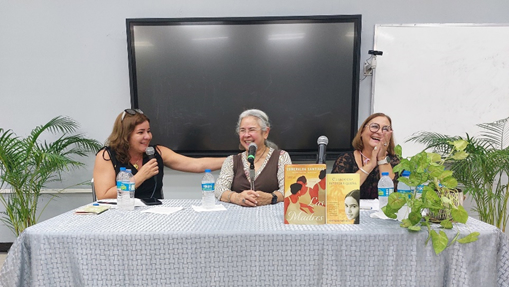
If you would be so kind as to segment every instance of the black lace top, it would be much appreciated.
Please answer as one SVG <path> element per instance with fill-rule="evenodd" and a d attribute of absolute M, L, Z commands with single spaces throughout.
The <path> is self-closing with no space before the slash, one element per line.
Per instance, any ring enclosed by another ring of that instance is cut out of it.
<path fill-rule="evenodd" d="M 331 173 L 353 173 L 358 172 L 359 168 L 355 160 L 354 153 L 353 151 L 348 151 L 340 154 L 338 158 L 335 162 L 332 169 Z M 371 172 L 361 186 L 360 190 L 361 192 L 361 199 L 373 199 L 378 198 L 378 189 L 377 185 L 380 178 L 380 173 L 377 165 Z M 400 160 L 396 157 L 391 157 L 391 161 L 390 163 L 392 167 L 399 164 Z M 394 178 L 395 190 L 396 192 L 396 188 L 398 175 L 396 174 Z"/>

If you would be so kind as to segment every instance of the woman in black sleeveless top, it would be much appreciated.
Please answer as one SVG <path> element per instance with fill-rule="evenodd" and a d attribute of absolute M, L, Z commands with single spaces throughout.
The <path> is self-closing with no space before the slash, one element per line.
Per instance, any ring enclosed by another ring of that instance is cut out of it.
<path fill-rule="evenodd" d="M 93 172 L 96 195 L 98 199 L 111 198 L 117 198 L 116 178 L 121 166 L 131 169 L 134 176 L 136 189 L 135 198 L 163 198 L 162 186 L 163 170 L 164 166 L 180 171 L 201 173 L 206 169 L 218 170 L 225 158 L 191 158 L 178 154 L 166 147 L 159 145 L 154 145 L 154 158 L 149 159 L 145 152 L 152 138 L 149 119 L 140 109 L 126 109 L 117 116 L 112 132 L 107 141 L 106 146 L 97 153 Z"/>

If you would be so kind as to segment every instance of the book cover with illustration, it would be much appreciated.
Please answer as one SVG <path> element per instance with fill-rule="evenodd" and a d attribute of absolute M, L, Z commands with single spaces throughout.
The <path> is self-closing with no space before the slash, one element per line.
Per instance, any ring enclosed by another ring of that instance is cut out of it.
<path fill-rule="evenodd" d="M 326 178 L 327 185 L 326 210 L 326 220 L 327 224 L 358 224 L 360 220 L 360 178 L 359 174 L 353 173 L 348 174 L 328 174 Z"/>
<path fill-rule="evenodd" d="M 284 220 L 285 224 L 306 224 L 310 225 L 325 224 L 326 220 L 325 218 L 326 212 L 325 208 L 326 194 L 326 164 L 293 164 L 285 166 L 285 189 L 284 212 Z"/>

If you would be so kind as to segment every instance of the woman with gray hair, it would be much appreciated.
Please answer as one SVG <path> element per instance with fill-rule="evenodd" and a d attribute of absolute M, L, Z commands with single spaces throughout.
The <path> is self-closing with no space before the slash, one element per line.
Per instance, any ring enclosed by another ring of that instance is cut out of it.
<path fill-rule="evenodd" d="M 275 204 L 284 200 L 284 166 L 292 163 L 289 154 L 285 151 L 279 150 L 275 144 L 267 140 L 270 130 L 270 124 L 268 116 L 262 111 L 257 109 L 252 109 L 244 111 L 240 114 L 237 125 L 236 130 L 238 134 L 241 148 L 246 151 L 227 157 L 222 166 L 220 174 L 216 182 L 215 193 L 218 200 L 243 206 L 258 206 L 271 204 Z M 256 143 L 257 149 L 253 163 L 255 173 L 253 185 L 253 190 L 250 175 L 250 163 L 248 159 L 248 154 L 249 144 Z"/>

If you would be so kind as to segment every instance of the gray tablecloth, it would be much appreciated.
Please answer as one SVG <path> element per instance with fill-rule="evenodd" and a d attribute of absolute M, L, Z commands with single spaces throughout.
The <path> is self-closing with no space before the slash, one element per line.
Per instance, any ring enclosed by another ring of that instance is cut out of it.
<path fill-rule="evenodd" d="M 228 286 L 462 286 L 509 286 L 509 250 L 507 238 L 499 229 L 470 217 L 467 226 L 459 224 L 462 235 L 470 230 L 482 233 L 478 241 L 470 244 L 455 243 L 438 256 L 434 254 L 431 244 L 425 246 L 426 232 L 410 233 L 395 221 L 369 218 L 370 211 L 362 211 L 360 225 L 283 225 L 283 203 L 250 209 L 223 203 L 228 211 L 196 213 L 190 206 L 200 204 L 199 200 L 164 200 L 164 206 L 183 206 L 183 210 L 170 215 L 163 215 L 139 212 L 150 207 L 143 207 L 133 211 L 110 210 L 100 215 L 76 215 L 71 211 L 40 223 L 27 229 L 12 246 L 0 274 L 0 286 Z"/>

